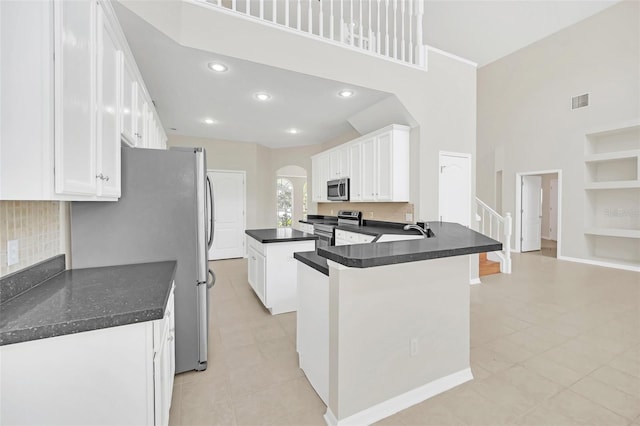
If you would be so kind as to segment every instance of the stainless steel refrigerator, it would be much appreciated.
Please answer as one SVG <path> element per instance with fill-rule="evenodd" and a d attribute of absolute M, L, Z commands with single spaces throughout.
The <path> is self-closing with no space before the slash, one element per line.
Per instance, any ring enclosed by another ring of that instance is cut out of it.
<path fill-rule="evenodd" d="M 215 275 L 208 267 L 208 249 L 212 246 L 214 230 L 212 186 L 207 177 L 206 156 L 203 148 L 173 148 L 169 150 L 135 149 L 122 147 L 122 195 L 118 202 L 73 202 L 71 208 L 71 238 L 72 268 L 79 268 L 173 260 L 178 260 L 175 279 L 176 345 L 176 372 L 207 369 L 208 318 L 208 291 L 215 283 Z"/>

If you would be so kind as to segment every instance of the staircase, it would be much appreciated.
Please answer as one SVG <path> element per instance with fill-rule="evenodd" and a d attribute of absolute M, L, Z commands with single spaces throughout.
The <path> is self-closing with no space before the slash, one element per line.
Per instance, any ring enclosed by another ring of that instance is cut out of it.
<path fill-rule="evenodd" d="M 484 261 L 484 265 L 481 255 L 480 266 L 480 276 L 498 272 L 490 272 L 483 275 L 483 270 L 488 271 L 496 269 L 499 264 L 499 272 L 506 273 L 511 273 L 511 257 L 510 253 L 511 249 L 512 221 L 511 214 L 507 212 L 503 217 L 485 203 L 476 197 L 476 219 L 478 222 L 478 232 L 503 243 L 503 250 L 485 254 Z"/>
<path fill-rule="evenodd" d="M 487 253 L 479 253 L 479 277 L 500 273 L 501 272 L 500 267 L 500 262 L 492 261 L 487 259 Z"/>

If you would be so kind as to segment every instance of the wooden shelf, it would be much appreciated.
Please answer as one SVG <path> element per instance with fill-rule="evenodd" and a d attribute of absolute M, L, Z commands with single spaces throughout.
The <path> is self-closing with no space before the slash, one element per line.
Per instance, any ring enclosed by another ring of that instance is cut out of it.
<path fill-rule="evenodd" d="M 629 238 L 640 239 L 640 230 L 632 229 L 610 228 L 600 228 L 593 227 L 584 229 L 584 233 L 590 235 L 601 236 L 614 237 Z"/>
<path fill-rule="evenodd" d="M 635 189 L 640 188 L 640 180 L 625 180 L 623 181 L 615 181 L 593 182 L 587 182 L 585 185 L 585 190 L 596 190 L 619 189 Z"/>

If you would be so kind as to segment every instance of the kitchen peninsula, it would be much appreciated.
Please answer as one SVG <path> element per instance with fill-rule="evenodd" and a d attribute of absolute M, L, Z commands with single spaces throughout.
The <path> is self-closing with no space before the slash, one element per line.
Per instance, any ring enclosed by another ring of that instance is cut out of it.
<path fill-rule="evenodd" d="M 431 228 L 436 237 L 411 240 L 340 246 L 320 247 L 317 252 L 295 253 L 294 257 L 298 260 L 298 314 L 297 347 L 301 366 L 310 382 L 327 405 L 325 419 L 329 425 L 370 424 L 408 407 L 472 379 L 470 367 L 470 331 L 469 254 L 501 250 L 501 243 L 455 223 L 433 222 Z"/>

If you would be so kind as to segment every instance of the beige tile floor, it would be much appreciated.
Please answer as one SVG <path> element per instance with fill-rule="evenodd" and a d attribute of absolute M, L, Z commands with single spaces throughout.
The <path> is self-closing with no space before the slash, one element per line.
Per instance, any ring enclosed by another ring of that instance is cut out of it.
<path fill-rule="evenodd" d="M 512 275 L 499 274 L 484 277 L 482 284 L 471 287 L 471 361 L 474 380 L 380 421 L 377 425 L 541 425 L 640 425 L 640 274 L 561 261 L 546 256 L 514 255 Z M 298 367 L 295 346 L 296 317 L 294 313 L 271 316 L 262 306 L 248 286 L 245 259 L 211 262 L 219 279 L 211 294 L 210 361 L 207 371 L 183 373 L 176 376 L 170 421 L 171 425 L 322 425 L 325 408 Z"/>

